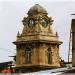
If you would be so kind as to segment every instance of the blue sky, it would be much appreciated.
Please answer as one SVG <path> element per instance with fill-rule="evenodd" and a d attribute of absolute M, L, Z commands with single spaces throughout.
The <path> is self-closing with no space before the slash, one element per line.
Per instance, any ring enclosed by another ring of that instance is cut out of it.
<path fill-rule="evenodd" d="M 67 61 L 69 46 L 69 41 L 70 29 L 72 16 L 71 14 L 75 13 L 75 2 L 73 0 L 71 1 L 65 0 L 67 1 L 60 1 L 56 0 L 58 1 L 52 0 L 54 1 L 48 0 L 17 0 L 9 1 L 5 0 L 7 1 L 3 0 L 3 1 L 0 0 L 0 62 L 4 62 L 14 60 L 8 56 L 15 55 L 16 53 L 16 47 L 12 42 L 16 40 L 16 36 L 18 31 L 21 33 L 23 28 L 22 21 L 23 17 L 28 15 L 27 14 L 27 13 L 30 8 L 34 5 L 36 4 L 40 4 L 42 6 L 47 10 L 48 14 L 48 16 L 52 17 L 52 18 L 54 21 L 52 27 L 54 32 L 58 32 L 59 36 L 59 39 L 64 42 L 63 43 L 60 47 L 60 57 L 66 61 Z"/>

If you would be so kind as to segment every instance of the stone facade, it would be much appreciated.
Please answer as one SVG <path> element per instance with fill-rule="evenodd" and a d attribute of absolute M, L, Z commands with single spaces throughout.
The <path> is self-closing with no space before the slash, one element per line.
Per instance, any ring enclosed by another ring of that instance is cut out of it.
<path fill-rule="evenodd" d="M 72 66 L 75 67 L 75 19 L 72 19 L 72 26 L 71 24 L 72 28 L 71 26 L 72 30 Z"/>
<path fill-rule="evenodd" d="M 44 8 L 37 4 L 35 5 L 31 8 L 30 9 L 28 12 L 28 16 L 26 18 L 25 16 L 23 20 L 22 20 L 24 27 L 22 33 L 23 34 L 19 34 L 19 31 L 17 35 L 17 40 L 13 43 L 16 44 L 16 51 L 17 49 L 16 53 L 17 51 L 16 58 L 16 68 L 17 72 L 22 72 L 33 71 L 47 69 L 58 67 L 60 67 L 59 52 L 59 45 L 63 42 L 59 41 L 57 32 L 56 34 L 53 33 L 52 28 L 51 29 L 52 23 L 53 21 L 51 17 L 48 17 L 47 12 Z"/>

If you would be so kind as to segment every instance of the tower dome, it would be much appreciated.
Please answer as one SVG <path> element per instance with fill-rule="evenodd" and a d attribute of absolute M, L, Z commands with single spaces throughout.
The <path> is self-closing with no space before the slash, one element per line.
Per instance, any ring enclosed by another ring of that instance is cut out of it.
<path fill-rule="evenodd" d="M 28 14 L 28 15 L 32 15 L 40 13 L 47 14 L 47 11 L 41 6 L 39 4 L 35 4 L 34 6 L 29 9 Z"/>

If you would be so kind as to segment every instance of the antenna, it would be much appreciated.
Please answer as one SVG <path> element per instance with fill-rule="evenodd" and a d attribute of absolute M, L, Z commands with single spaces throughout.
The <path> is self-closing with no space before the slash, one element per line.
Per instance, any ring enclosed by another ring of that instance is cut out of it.
<path fill-rule="evenodd" d="M 71 14 L 71 15 L 75 15 L 75 14 Z"/>
<path fill-rule="evenodd" d="M 69 41 L 69 46 L 68 57 L 68 62 L 70 62 L 70 58 L 71 46 L 71 36 L 72 38 L 71 34 L 71 30 L 70 28 L 70 32 Z"/>
<path fill-rule="evenodd" d="M 73 20 L 74 18 L 75 20 L 75 14 L 71 14 Z"/>
<path fill-rule="evenodd" d="M 69 46 L 68 57 L 68 62 L 70 62 L 70 56 L 72 53 L 72 48 L 71 50 L 72 42 L 72 27 L 71 29 L 72 25 L 70 28 L 70 32 L 69 41 Z M 71 15 L 75 15 L 75 14 L 71 14 Z M 74 16 L 74 18 L 75 18 L 75 17 Z M 71 55 L 71 57 L 72 57 L 72 56 Z"/>

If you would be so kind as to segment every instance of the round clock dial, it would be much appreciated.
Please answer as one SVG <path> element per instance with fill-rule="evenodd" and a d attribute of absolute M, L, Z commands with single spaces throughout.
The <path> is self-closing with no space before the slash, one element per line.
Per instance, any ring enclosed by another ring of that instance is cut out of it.
<path fill-rule="evenodd" d="M 42 18 L 41 23 L 43 27 L 47 27 L 48 26 L 48 22 L 46 18 Z"/>
<path fill-rule="evenodd" d="M 29 18 L 28 24 L 30 28 L 33 28 L 35 25 L 35 20 L 31 18 L 30 20 Z"/>

